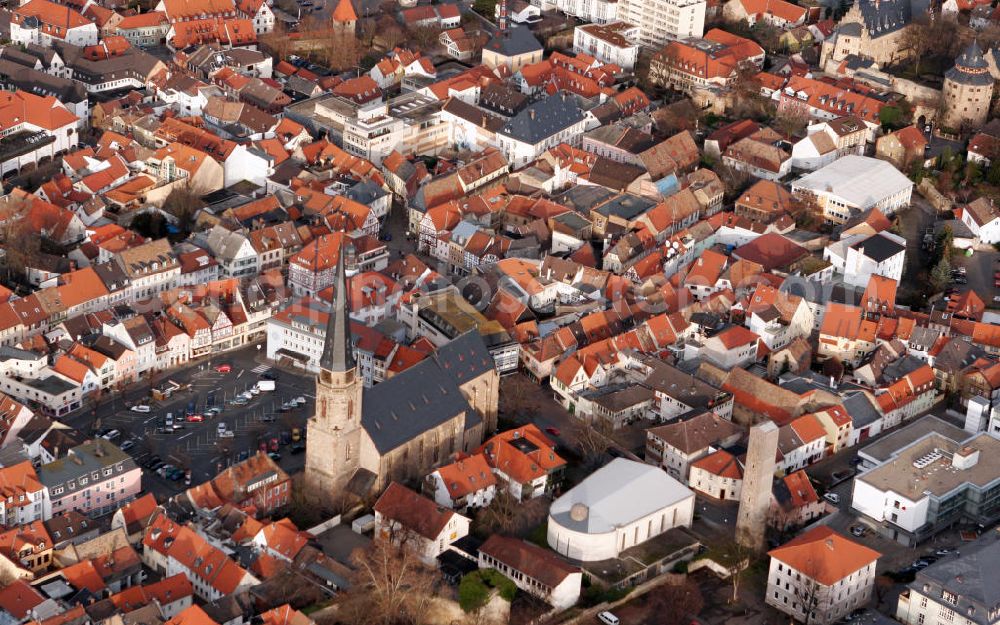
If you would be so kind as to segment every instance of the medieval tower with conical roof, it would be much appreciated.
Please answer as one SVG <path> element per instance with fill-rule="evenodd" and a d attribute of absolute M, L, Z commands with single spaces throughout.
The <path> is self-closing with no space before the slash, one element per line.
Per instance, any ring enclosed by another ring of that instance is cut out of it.
<path fill-rule="evenodd" d="M 359 466 L 363 431 L 361 420 L 362 415 L 363 383 L 357 374 L 351 335 L 345 267 L 346 261 L 342 245 L 337 265 L 335 287 L 316 384 L 315 414 L 308 420 L 305 474 L 310 493 L 327 502 L 336 501 Z"/>
<path fill-rule="evenodd" d="M 949 129 L 960 132 L 978 129 L 984 125 L 988 117 L 994 85 L 993 78 L 989 70 L 989 66 L 977 41 L 973 41 L 957 59 L 954 66 L 946 72 L 942 89 L 943 103 L 943 116 L 940 125 Z"/>

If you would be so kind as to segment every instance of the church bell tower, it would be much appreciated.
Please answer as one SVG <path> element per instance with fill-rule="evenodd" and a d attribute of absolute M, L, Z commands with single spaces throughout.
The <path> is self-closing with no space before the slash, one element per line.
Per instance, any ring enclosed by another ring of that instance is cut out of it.
<path fill-rule="evenodd" d="M 344 494 L 346 485 L 360 465 L 361 424 L 363 383 L 357 373 L 351 337 L 344 249 L 346 241 L 341 244 L 337 266 L 334 290 L 316 384 L 315 414 L 309 418 L 307 425 L 305 476 L 310 496 L 316 497 L 324 504 L 336 503 Z"/>

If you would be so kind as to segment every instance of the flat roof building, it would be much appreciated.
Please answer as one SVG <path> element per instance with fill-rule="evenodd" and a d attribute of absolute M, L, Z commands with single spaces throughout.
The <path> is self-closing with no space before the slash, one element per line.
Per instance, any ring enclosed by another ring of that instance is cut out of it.
<path fill-rule="evenodd" d="M 854 483 L 852 508 L 875 523 L 879 532 L 886 537 L 907 545 L 917 544 L 959 521 L 990 525 L 1000 518 L 1000 440 L 984 433 L 970 435 L 933 417 L 924 417 L 895 434 L 862 450 L 859 455 L 871 469 L 856 477 Z M 890 448 L 890 440 L 899 445 Z"/>

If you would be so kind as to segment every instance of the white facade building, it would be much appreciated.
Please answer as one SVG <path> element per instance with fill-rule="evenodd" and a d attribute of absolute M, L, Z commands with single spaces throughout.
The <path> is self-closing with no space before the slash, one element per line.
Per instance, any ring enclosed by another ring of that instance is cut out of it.
<path fill-rule="evenodd" d="M 872 275 L 879 275 L 900 282 L 902 275 L 905 258 L 906 241 L 898 235 L 888 232 L 882 232 L 873 236 L 855 235 L 830 244 L 824 250 L 824 259 L 829 261 L 837 272 L 841 273 L 848 284 L 863 288 L 867 287 Z"/>
<path fill-rule="evenodd" d="M 813 201 L 817 208 L 821 209 L 826 220 L 833 223 L 844 223 L 854 216 L 871 208 L 877 208 L 890 218 L 896 211 L 909 205 L 913 186 L 913 182 L 885 160 L 851 154 L 843 157 L 826 166 L 799 179 L 792 184 L 793 195 Z"/>
<path fill-rule="evenodd" d="M 550 510 L 546 542 L 557 552 L 573 560 L 596 561 L 618 557 L 622 552 L 676 527 L 689 527 L 693 519 L 695 496 L 691 490 L 656 467 L 622 458 L 616 458 L 553 502 Z"/>
<path fill-rule="evenodd" d="M 623 0 L 619 3 L 617 19 L 640 26 L 639 44 L 654 49 L 658 49 L 671 40 L 703 36 L 707 4 L 705 0 Z"/>
<path fill-rule="evenodd" d="M 588 24 L 577 26 L 574 30 L 574 52 L 588 54 L 602 63 L 619 65 L 627 72 L 633 71 L 638 60 L 640 27 L 624 22 L 614 22 L 605 25 L 599 24 Z"/>
<path fill-rule="evenodd" d="M 903 544 L 912 545 L 925 540 L 936 533 L 961 521 L 990 525 L 1000 518 L 987 495 L 1000 487 L 1000 475 L 996 471 L 993 459 L 1000 457 L 1000 441 L 984 432 L 965 437 L 967 433 L 928 415 L 880 441 L 885 447 L 873 443 L 859 452 L 866 464 L 875 466 L 854 478 L 852 508 L 872 520 L 881 534 Z"/>
<path fill-rule="evenodd" d="M 556 6 L 559 10 L 582 21 L 598 24 L 606 24 L 612 22 L 618 17 L 619 3 L 615 0 L 555 0 Z"/>
<path fill-rule="evenodd" d="M 770 563 L 765 602 L 801 622 L 807 622 L 813 625 L 828 625 L 868 603 L 873 595 L 876 564 L 881 554 L 867 547 L 854 542 L 825 526 L 819 526 L 802 534 L 784 545 L 769 552 Z"/>

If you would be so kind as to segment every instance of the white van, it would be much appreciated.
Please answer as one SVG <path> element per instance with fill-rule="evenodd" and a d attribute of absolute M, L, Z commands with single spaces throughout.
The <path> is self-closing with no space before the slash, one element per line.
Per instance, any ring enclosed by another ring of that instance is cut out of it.
<path fill-rule="evenodd" d="M 597 615 L 599 620 L 607 625 L 620 625 L 621 620 L 612 613 L 608 611 L 604 611 Z"/>
<path fill-rule="evenodd" d="M 262 392 L 273 392 L 275 389 L 275 381 L 271 380 L 260 380 L 256 382 L 255 388 L 259 391 Z"/>

